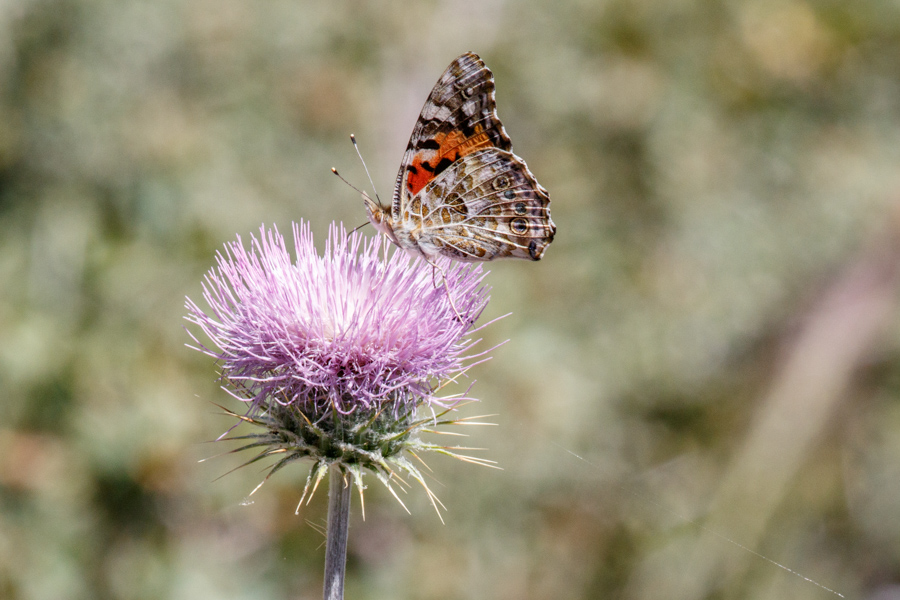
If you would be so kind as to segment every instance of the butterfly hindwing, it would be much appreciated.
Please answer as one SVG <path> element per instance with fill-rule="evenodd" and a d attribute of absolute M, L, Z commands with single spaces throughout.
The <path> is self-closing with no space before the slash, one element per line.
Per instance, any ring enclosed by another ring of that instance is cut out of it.
<path fill-rule="evenodd" d="M 456 161 L 415 196 L 409 204 L 411 221 L 421 220 L 420 245 L 433 245 L 439 253 L 465 262 L 485 260 L 500 256 L 539 260 L 555 233 L 555 227 L 549 217 L 549 195 L 519 157 L 510 152 L 489 147 L 467 155 Z"/>

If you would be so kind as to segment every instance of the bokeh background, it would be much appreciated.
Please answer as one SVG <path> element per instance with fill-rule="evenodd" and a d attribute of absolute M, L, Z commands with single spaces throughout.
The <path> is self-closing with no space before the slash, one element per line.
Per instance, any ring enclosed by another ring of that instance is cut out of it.
<path fill-rule="evenodd" d="M 360 198 L 328 172 L 334 165 L 359 186 L 367 182 L 347 137 L 355 132 L 382 197 L 389 197 L 402 151 L 428 91 L 451 59 L 476 50 L 495 73 L 499 110 L 516 149 L 550 192 L 558 236 L 541 263 L 491 263 L 492 302 L 486 318 L 513 313 L 486 330 L 486 344 L 511 340 L 475 371 L 478 404 L 465 414 L 491 413 L 498 427 L 472 428 L 470 442 L 503 467 L 502 472 L 433 457 L 434 488 L 448 508 L 442 524 L 419 491 L 406 498 L 410 516 L 372 479 L 363 523 L 354 504 L 346 597 L 356 599 L 825 599 L 900 599 L 900 58 L 900 4 L 885 1 L 795 0 L 634 0 L 421 2 L 182 0 L 1 0 L 0 19 L 0 598 L 19 600 L 96 599 L 277 599 L 321 597 L 325 494 L 294 516 L 306 469 L 284 470 L 247 500 L 263 473 L 253 466 L 217 479 L 242 461 L 235 455 L 197 463 L 226 449 L 208 442 L 232 424 L 211 402 L 228 403 L 210 359 L 186 348 L 184 297 L 199 298 L 201 278 L 224 243 L 268 225 L 308 219 L 321 244 L 332 220 L 355 226 L 366 220 Z"/>

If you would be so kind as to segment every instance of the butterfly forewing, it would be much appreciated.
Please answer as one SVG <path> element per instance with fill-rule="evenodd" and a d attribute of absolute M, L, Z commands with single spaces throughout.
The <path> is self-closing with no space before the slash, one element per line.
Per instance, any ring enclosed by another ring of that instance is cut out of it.
<path fill-rule="evenodd" d="M 511 151 L 511 142 L 496 114 L 493 75 L 478 56 L 468 52 L 457 58 L 446 70 L 438 81 L 424 105 L 409 141 L 398 176 L 398 185 L 394 195 L 394 203 L 399 199 L 401 189 L 411 196 L 419 192 L 425 184 L 460 157 L 486 147 L 493 147 Z"/>

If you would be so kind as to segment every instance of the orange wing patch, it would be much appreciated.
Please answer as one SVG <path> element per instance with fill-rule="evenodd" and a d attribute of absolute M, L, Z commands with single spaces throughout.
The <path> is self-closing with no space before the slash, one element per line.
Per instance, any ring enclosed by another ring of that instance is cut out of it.
<path fill-rule="evenodd" d="M 415 195 L 432 180 L 444 170 L 462 157 L 478 150 L 493 146 L 489 137 L 480 125 L 476 125 L 475 134 L 467 138 L 462 131 L 453 131 L 446 133 L 439 133 L 423 145 L 425 149 L 414 156 L 411 164 L 407 169 L 407 189 L 410 195 Z"/>

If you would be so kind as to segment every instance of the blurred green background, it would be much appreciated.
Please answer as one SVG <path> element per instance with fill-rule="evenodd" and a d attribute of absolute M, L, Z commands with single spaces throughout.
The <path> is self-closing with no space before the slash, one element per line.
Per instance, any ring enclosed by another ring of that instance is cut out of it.
<path fill-rule="evenodd" d="M 353 505 L 347 599 L 827 599 L 835 594 L 775 565 L 782 565 L 850 598 L 900 599 L 900 335 L 897 288 L 900 259 L 900 6 L 896 2 L 820 0 L 361 2 L 198 0 L 1 0 L 0 13 L 0 599 L 301 599 L 321 597 L 325 493 L 295 517 L 306 469 L 285 469 L 247 501 L 262 475 L 256 466 L 216 479 L 242 461 L 235 455 L 197 463 L 227 448 L 207 443 L 231 425 L 210 402 L 240 408 L 216 387 L 213 361 L 185 347 L 183 297 L 200 298 L 200 280 L 225 242 L 275 223 L 286 233 L 292 220 L 309 219 L 320 246 L 332 220 L 355 226 L 366 220 L 360 198 L 328 172 L 333 165 L 360 186 L 367 182 L 347 137 L 355 132 L 383 199 L 389 196 L 402 152 L 427 93 L 447 64 L 463 51 L 477 51 L 495 73 L 499 110 L 515 147 L 550 193 L 558 233 L 543 262 L 493 262 L 488 280 L 495 290 L 486 317 L 514 313 L 486 330 L 487 344 L 511 340 L 474 372 L 481 401 L 465 414 L 494 413 L 499 427 L 473 429 L 471 442 L 504 468 L 500 472 L 433 457 L 434 489 L 448 508 L 443 526 L 419 490 L 406 497 L 410 516 L 371 478 L 365 523 Z"/>

